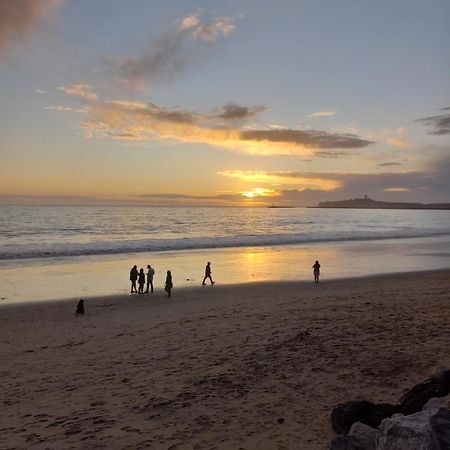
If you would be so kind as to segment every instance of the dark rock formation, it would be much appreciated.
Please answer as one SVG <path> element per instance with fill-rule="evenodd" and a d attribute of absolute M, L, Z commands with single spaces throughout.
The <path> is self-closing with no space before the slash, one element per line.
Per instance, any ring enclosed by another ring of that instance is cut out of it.
<path fill-rule="evenodd" d="M 390 417 L 394 414 L 400 412 L 400 406 L 385 403 L 377 404 L 367 401 L 353 401 L 337 405 L 332 411 L 331 416 L 332 426 L 334 431 L 339 434 L 347 434 L 352 426 L 355 422 L 360 422 L 371 427 L 377 428 L 383 419 Z"/>
<path fill-rule="evenodd" d="M 377 431 L 376 429 L 356 421 L 352 426 L 347 436 L 341 435 L 333 439 L 329 444 L 327 448 L 329 450 L 375 450 L 375 446 Z"/>
<path fill-rule="evenodd" d="M 450 393 L 450 370 L 446 370 L 435 376 L 415 386 L 401 397 L 401 413 L 405 415 L 412 414 L 421 411 L 425 404 L 433 397 L 444 397 Z"/>
<path fill-rule="evenodd" d="M 401 450 L 405 449 L 426 450 L 446 450 L 450 449 L 450 411 L 443 408 L 422 411 L 408 416 L 404 416 L 399 414 L 389 419 L 384 420 L 379 429 L 376 439 L 376 450 Z"/>

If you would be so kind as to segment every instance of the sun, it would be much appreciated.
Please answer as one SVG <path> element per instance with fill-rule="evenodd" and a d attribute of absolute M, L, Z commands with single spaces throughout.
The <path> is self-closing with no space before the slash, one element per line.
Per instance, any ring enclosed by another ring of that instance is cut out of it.
<path fill-rule="evenodd" d="M 243 192 L 242 195 L 243 196 L 247 198 L 251 198 L 250 199 L 255 197 L 257 195 L 253 192 L 249 192 L 251 191 L 247 192 Z"/>

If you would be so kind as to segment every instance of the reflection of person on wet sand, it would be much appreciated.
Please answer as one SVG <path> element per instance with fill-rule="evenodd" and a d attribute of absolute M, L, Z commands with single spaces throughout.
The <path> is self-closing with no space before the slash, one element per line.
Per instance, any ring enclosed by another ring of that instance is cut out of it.
<path fill-rule="evenodd" d="M 319 283 L 320 269 L 321 266 L 320 265 L 319 261 L 316 260 L 313 266 L 311 267 L 313 268 L 314 280 L 315 283 Z"/>
<path fill-rule="evenodd" d="M 211 263 L 209 262 L 208 261 L 205 270 L 205 275 L 203 280 L 202 285 L 205 285 L 205 282 L 208 277 L 212 285 L 216 283 L 212 280 L 211 273 Z"/>
<path fill-rule="evenodd" d="M 144 294 L 145 276 L 144 270 L 145 269 L 141 268 L 139 273 L 138 282 L 139 286 L 138 293 L 140 294 Z"/>
<path fill-rule="evenodd" d="M 131 293 L 135 292 L 136 294 L 137 292 L 136 281 L 137 281 L 139 273 L 136 265 L 134 265 L 130 271 L 131 290 Z"/>
<path fill-rule="evenodd" d="M 170 270 L 168 270 L 167 273 L 165 285 L 165 290 L 168 294 L 168 297 L 172 296 L 171 295 L 171 289 L 173 288 L 172 275 Z"/>

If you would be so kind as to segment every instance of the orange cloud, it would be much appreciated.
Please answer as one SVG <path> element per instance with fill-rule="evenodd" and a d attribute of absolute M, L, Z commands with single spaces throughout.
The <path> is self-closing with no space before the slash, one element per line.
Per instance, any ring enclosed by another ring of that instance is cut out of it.
<path fill-rule="evenodd" d="M 219 175 L 237 179 L 244 182 L 263 183 L 281 185 L 293 185 L 297 186 L 299 190 L 313 189 L 316 190 L 331 191 L 342 187 L 344 185 L 340 180 L 323 177 L 311 176 L 291 171 L 280 171 L 276 172 L 258 171 L 227 170 L 227 171 L 218 172 Z"/>
<path fill-rule="evenodd" d="M 80 125 L 88 138 L 96 137 L 133 140 L 155 140 L 168 139 L 176 141 L 204 143 L 236 151 L 259 155 L 293 155 L 310 156 L 317 152 L 324 156 L 334 157 L 332 149 L 358 149 L 368 146 L 372 142 L 348 133 L 334 133 L 321 130 L 302 130 L 286 128 L 272 128 L 248 129 L 238 126 L 266 109 L 264 105 L 249 106 L 230 103 L 214 109 L 213 112 L 205 114 L 177 108 L 168 108 L 149 103 L 119 99 L 105 100 L 99 98 L 90 84 L 79 84 L 72 86 L 63 86 L 58 89 L 87 106 L 88 116 Z"/>

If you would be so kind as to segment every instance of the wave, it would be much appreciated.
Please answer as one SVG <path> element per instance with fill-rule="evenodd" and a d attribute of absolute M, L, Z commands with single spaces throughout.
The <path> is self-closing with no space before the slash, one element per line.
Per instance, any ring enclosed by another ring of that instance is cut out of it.
<path fill-rule="evenodd" d="M 206 237 L 166 239 L 148 239 L 113 241 L 104 241 L 85 243 L 20 244 L 5 244 L 0 247 L 0 260 L 7 260 L 31 258 L 42 258 L 99 255 L 106 255 L 151 252 L 177 251 L 211 249 L 252 247 L 275 246 L 302 244 L 361 241 L 446 236 L 450 236 L 450 231 L 424 230 L 391 230 L 385 233 L 373 232 L 342 232 L 331 236 L 325 233 L 309 234 L 272 234 Z"/>

